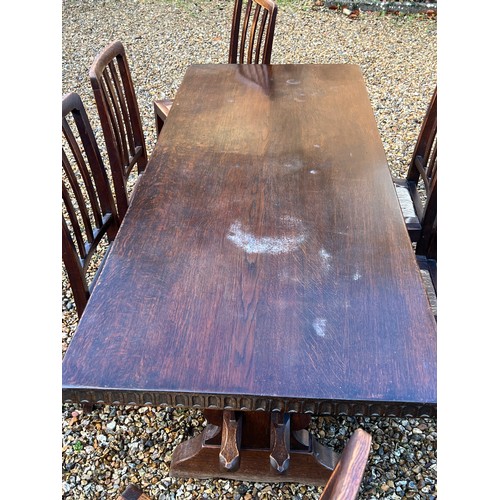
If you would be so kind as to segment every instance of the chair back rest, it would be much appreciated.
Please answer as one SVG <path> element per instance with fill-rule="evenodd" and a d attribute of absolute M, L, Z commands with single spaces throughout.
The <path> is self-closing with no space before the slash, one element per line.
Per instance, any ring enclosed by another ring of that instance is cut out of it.
<path fill-rule="evenodd" d="M 427 196 L 429 196 L 432 189 L 433 179 L 437 172 L 437 87 L 436 87 L 426 113 L 412 157 L 407 176 L 407 180 L 416 184 L 421 180 Z"/>
<path fill-rule="evenodd" d="M 78 315 L 82 315 L 91 292 L 89 265 L 100 241 L 107 234 L 109 240 L 113 240 L 118 229 L 118 217 L 105 167 L 84 107 L 80 97 L 75 93 L 70 93 L 62 99 L 62 133 L 63 137 L 62 160 L 63 179 L 62 188 L 63 211 L 62 224 L 62 255 L 77 309 Z"/>
<path fill-rule="evenodd" d="M 137 165 L 138 174 L 145 169 L 147 162 L 147 155 L 142 125 L 136 96 L 123 44 L 116 40 L 103 49 L 96 57 L 89 71 L 89 75 L 108 153 L 119 217 L 123 219 L 129 204 L 127 182 L 134 166 Z"/>
<path fill-rule="evenodd" d="M 277 5 L 271 0 L 247 0 L 244 16 L 243 23 L 240 28 L 243 5 L 243 0 L 235 0 L 232 24 L 229 55 L 229 64 L 259 63 L 270 64 L 277 11 Z"/>
<path fill-rule="evenodd" d="M 424 205 L 416 206 L 422 229 L 416 248 L 416 254 L 425 255 L 429 258 L 436 258 L 437 223 L 437 87 L 436 87 L 426 113 L 415 148 L 406 180 L 413 182 L 417 185 L 420 181 L 425 191 L 426 197 Z"/>

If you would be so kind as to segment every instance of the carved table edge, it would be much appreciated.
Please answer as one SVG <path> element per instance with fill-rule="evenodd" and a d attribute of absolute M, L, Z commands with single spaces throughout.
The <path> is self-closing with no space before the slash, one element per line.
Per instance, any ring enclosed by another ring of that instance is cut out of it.
<path fill-rule="evenodd" d="M 217 394 L 176 393 L 132 391 L 97 389 L 79 389 L 63 388 L 62 395 L 62 403 L 99 404 L 105 404 L 115 406 L 157 406 L 203 409 L 296 413 L 326 416 L 355 416 L 378 417 L 421 418 L 435 418 L 437 414 L 437 403 L 408 403 L 396 401 L 388 401 L 376 402 L 370 401 L 316 400 L 301 398 L 266 397 L 250 396 L 240 396 Z"/>

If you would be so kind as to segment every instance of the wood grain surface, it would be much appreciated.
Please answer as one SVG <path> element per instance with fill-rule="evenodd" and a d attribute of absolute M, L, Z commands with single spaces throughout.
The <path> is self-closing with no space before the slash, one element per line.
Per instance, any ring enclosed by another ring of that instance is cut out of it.
<path fill-rule="evenodd" d="M 260 65 L 258 79 L 239 65 L 202 65 L 189 68 L 78 328 L 63 361 L 63 400 L 101 398 L 124 402 L 135 396 L 138 402 L 158 402 L 163 395 L 176 394 L 174 404 L 193 403 L 193 395 L 201 395 L 196 406 L 211 407 L 208 395 L 238 396 L 235 408 L 257 400 L 327 402 L 381 404 L 378 414 L 391 413 L 399 406 L 434 407 L 436 402 L 436 327 L 401 213 L 361 71 L 356 65 Z"/>

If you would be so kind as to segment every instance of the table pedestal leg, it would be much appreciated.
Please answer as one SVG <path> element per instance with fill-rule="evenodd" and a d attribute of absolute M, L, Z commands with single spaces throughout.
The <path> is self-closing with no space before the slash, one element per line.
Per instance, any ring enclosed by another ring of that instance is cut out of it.
<path fill-rule="evenodd" d="M 174 451 L 170 468 L 170 476 L 176 477 L 209 478 L 225 478 L 237 480 L 264 482 L 294 482 L 319 486 L 325 486 L 340 456 L 330 448 L 320 444 L 307 430 L 311 417 L 306 415 L 216 410 L 205 410 L 207 425 L 201 434 L 178 445 Z"/>

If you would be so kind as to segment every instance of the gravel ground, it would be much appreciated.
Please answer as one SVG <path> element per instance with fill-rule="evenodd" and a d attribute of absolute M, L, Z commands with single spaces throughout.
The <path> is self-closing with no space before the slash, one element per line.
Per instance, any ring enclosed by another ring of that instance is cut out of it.
<path fill-rule="evenodd" d="M 436 82 L 437 52 L 437 22 L 420 16 L 384 16 L 362 12 L 358 19 L 349 19 L 345 14 L 296 0 L 278 1 L 279 9 L 272 58 L 273 63 L 353 63 L 361 65 L 391 171 L 396 176 L 404 175 L 418 134 L 420 124 Z M 155 98 L 174 97 L 188 65 L 198 63 L 226 63 L 233 2 L 229 1 L 134 0 L 64 0 L 62 4 L 62 92 L 76 91 L 81 95 L 101 146 L 102 138 L 88 80 L 88 69 L 97 52 L 109 42 L 118 39 L 125 45 L 142 115 L 148 152 L 152 151 L 156 140 L 152 103 Z M 175 498 L 309 498 L 318 499 L 323 488 L 283 483 L 266 484 L 221 480 L 206 481 L 168 478 L 168 466 L 173 450 L 178 443 L 200 432 L 205 424 L 200 411 L 165 408 L 139 408 L 103 406 L 85 415 L 78 406 L 69 404 L 62 407 L 62 497 L 66 499 L 114 499 L 130 482 L 134 482 L 155 500 Z M 310 428 L 321 441 L 340 452 L 355 428 L 362 427 L 373 435 L 373 444 L 359 499 L 436 498 L 436 419 L 315 417 Z M 77 324 L 77 317 L 63 269 L 62 292 L 62 352 L 63 356 Z"/>

